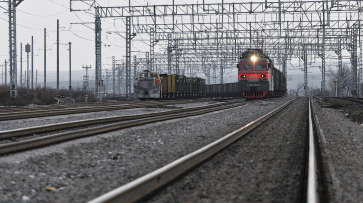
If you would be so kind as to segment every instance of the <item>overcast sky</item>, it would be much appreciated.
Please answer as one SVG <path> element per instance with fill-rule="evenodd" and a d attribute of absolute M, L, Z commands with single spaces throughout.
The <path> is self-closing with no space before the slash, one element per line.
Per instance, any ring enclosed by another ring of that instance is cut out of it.
<path fill-rule="evenodd" d="M 93 30 L 94 26 L 94 19 L 92 14 L 88 14 L 84 12 L 70 12 L 69 5 L 69 0 L 24 0 L 17 8 L 17 28 L 18 66 L 20 70 L 20 43 L 23 43 L 23 72 L 26 67 L 26 54 L 24 48 L 25 44 L 31 44 L 31 37 L 34 36 L 34 69 L 38 69 L 38 71 L 43 71 L 44 63 L 44 28 L 47 28 L 47 70 L 52 71 L 56 71 L 56 60 L 57 48 L 56 44 L 57 34 L 57 19 L 59 19 L 60 25 L 60 71 L 68 71 L 69 67 L 69 62 L 68 43 L 72 42 L 72 70 L 82 70 L 82 65 L 91 65 L 94 71 L 95 59 L 95 42 L 94 44 L 95 35 Z M 114 30 L 113 20 L 103 20 L 102 25 L 103 30 L 102 35 L 102 39 L 103 45 L 110 45 L 102 48 L 103 63 L 105 68 L 111 63 L 111 56 L 116 55 L 120 58 L 125 48 L 125 42 L 120 36 L 106 36 L 105 32 Z M 4 9 L 1 9 L 0 20 L 0 25 L 2 29 L 0 31 L 0 64 L 4 64 L 4 60 L 8 60 L 9 51 L 8 46 L 8 15 Z M 120 30 L 125 27 L 120 20 L 118 25 L 114 25 Z M 70 23 L 81 23 L 86 22 L 92 23 L 84 25 Z M 2 7 L 7 8 L 7 3 L 0 3 Z"/>
<path fill-rule="evenodd" d="M 68 42 L 72 42 L 72 70 L 82 70 L 82 65 L 92 65 L 91 74 L 94 74 L 95 58 L 95 45 L 94 41 L 95 35 L 93 30 L 94 26 L 94 20 L 93 13 L 79 12 L 70 12 L 69 6 L 69 0 L 24 0 L 17 8 L 17 29 L 18 65 L 18 73 L 20 69 L 20 43 L 23 43 L 23 74 L 26 69 L 26 55 L 24 46 L 28 43 L 31 44 L 31 37 L 34 36 L 34 69 L 39 71 L 38 75 L 42 78 L 44 66 L 44 28 L 47 28 L 47 71 L 56 71 L 56 32 L 57 18 L 60 22 L 60 71 L 68 71 L 69 65 Z M 115 34 L 106 34 L 106 31 L 116 31 L 125 32 L 124 22 L 120 19 L 102 19 L 102 59 L 103 69 L 110 69 L 112 56 L 116 56 L 116 59 L 124 58 L 125 48 L 125 40 L 121 37 Z M 0 26 L 2 29 L 0 31 L 0 64 L 4 64 L 4 60 L 8 60 L 9 51 L 8 46 L 8 15 L 4 9 L 0 8 Z M 288 66 L 288 82 L 289 88 L 293 88 L 299 83 L 303 81 L 302 65 L 298 66 L 299 62 L 295 58 Z M 318 67 L 312 67 L 309 71 L 309 83 L 313 86 L 320 86 L 321 77 L 320 72 Z M 136 0 L 131 1 L 132 5 L 159 4 L 172 4 L 172 0 L 160 0 L 156 1 Z M 133 51 L 144 50 L 149 50 L 148 43 L 149 38 L 144 34 L 145 42 L 134 42 L 132 47 Z M 102 6 L 128 5 L 128 1 L 120 0 L 100 0 L 98 1 Z M 236 73 L 228 70 L 229 74 L 224 77 L 227 82 L 233 82 L 237 80 Z M 178 4 L 196 2 L 189 0 L 175 1 Z M 318 58 L 313 66 L 319 66 L 322 61 Z M 0 3 L 0 7 L 7 8 L 7 3 Z M 327 59 L 327 71 L 329 65 L 335 66 Z M 70 23 L 89 23 L 84 25 Z M 205 0 L 205 2 L 219 2 L 214 0 L 209 1 Z M 50 78 L 54 77 L 46 75 Z"/>

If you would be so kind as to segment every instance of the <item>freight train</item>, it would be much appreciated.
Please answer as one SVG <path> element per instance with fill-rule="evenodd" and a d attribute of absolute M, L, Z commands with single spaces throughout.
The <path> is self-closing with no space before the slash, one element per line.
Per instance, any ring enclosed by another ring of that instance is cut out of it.
<path fill-rule="evenodd" d="M 273 64 L 270 58 L 258 49 L 249 49 L 243 53 L 237 66 L 238 70 L 238 82 L 234 83 L 217 84 L 205 85 L 205 79 L 197 77 L 187 77 L 183 75 L 167 74 L 160 74 L 157 72 L 153 72 L 146 70 L 140 73 L 134 86 L 135 94 L 135 98 L 139 98 L 140 100 L 151 99 L 168 99 L 191 98 L 214 97 L 242 97 L 249 99 L 283 96 L 286 92 L 286 79 L 280 71 L 274 68 Z"/>
<path fill-rule="evenodd" d="M 238 71 L 238 77 L 239 89 L 242 96 L 247 99 L 252 99 L 270 97 L 277 97 L 282 96 L 286 94 L 286 77 L 282 73 L 282 72 L 275 68 L 272 62 L 272 60 L 259 49 L 248 49 L 247 51 L 243 52 L 239 62 L 237 65 Z"/>
<path fill-rule="evenodd" d="M 213 84 L 207 85 L 205 83 L 205 79 L 197 77 L 187 77 L 183 75 L 165 74 L 160 74 L 157 72 L 152 72 L 145 70 L 138 75 L 137 81 L 134 85 L 134 97 L 141 100 L 152 99 L 181 99 L 200 98 L 227 97 L 241 97 L 239 90 L 238 83 Z"/>

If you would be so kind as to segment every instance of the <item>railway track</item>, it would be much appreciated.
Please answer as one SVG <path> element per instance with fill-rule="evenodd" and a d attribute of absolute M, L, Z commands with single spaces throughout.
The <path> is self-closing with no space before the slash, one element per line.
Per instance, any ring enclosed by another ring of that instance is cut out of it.
<path fill-rule="evenodd" d="M 342 100 L 349 101 L 361 104 L 363 104 L 363 99 L 361 98 L 345 97 L 319 97 L 315 98 L 320 102 L 325 104 L 324 99 L 331 99 Z"/>
<path fill-rule="evenodd" d="M 80 103 L 72 104 L 71 106 L 68 104 L 57 104 L 43 105 L 39 105 L 19 106 L 1 106 L 0 109 L 0 113 L 13 112 L 29 111 L 40 110 L 45 110 L 60 109 L 73 108 L 88 107 L 86 106 L 92 107 L 92 106 L 96 107 L 113 105 L 118 104 L 114 102 L 102 102 L 100 103 Z M 127 103 L 131 103 L 129 102 L 124 102 Z"/>
<path fill-rule="evenodd" d="M 217 154 L 241 138 L 245 136 L 254 129 L 258 127 L 267 120 L 273 117 L 284 109 L 294 101 L 292 100 L 241 128 L 204 147 L 185 156 L 167 165 L 137 179 L 127 184 L 113 190 L 88 202 L 90 203 L 113 202 L 133 202 L 144 198 L 149 194 L 159 189 L 180 177 L 184 174 Z M 315 117 L 309 100 L 309 114 L 308 141 L 309 145 L 306 149 L 307 165 L 307 175 L 305 176 L 306 188 L 302 191 L 305 199 L 309 202 L 324 202 L 328 199 L 324 195 L 324 174 L 322 170 L 319 169 L 323 166 L 320 154 L 320 148 L 317 144 L 319 137 L 317 135 L 320 129 L 319 125 L 316 122 L 316 115 Z"/>
<path fill-rule="evenodd" d="M 340 98 L 338 99 L 342 99 L 354 102 L 361 104 L 363 104 L 363 100 L 360 98 L 345 97 L 344 98 Z"/>
<path fill-rule="evenodd" d="M 181 101 L 162 101 L 158 102 L 154 101 L 144 102 L 137 102 L 121 104 L 112 104 L 114 103 L 109 104 L 92 106 L 81 106 L 75 107 L 67 105 L 57 106 L 49 106 L 32 108 L 30 107 L 4 107 L 0 108 L 0 121 L 13 120 L 19 119 L 36 118 L 40 117 L 55 116 L 73 114 L 84 113 L 105 111 L 120 110 L 130 109 L 134 108 L 151 107 L 155 107 L 176 104 L 191 103 L 196 101 L 186 100 Z"/>
<path fill-rule="evenodd" d="M 65 141 L 67 140 L 79 138 L 103 133 L 135 126 L 173 119 L 199 115 L 212 112 L 245 105 L 246 102 L 237 101 L 229 104 L 221 103 L 204 106 L 166 111 L 162 112 L 129 116 L 120 116 L 105 118 L 93 119 L 57 124 L 20 129 L 5 131 L 0 131 L 0 140 L 8 139 L 13 141 L 17 137 L 22 137 L 30 135 L 46 133 L 46 135 L 40 137 L 28 139 L 20 141 L 16 141 L 0 145 L 0 154 L 6 154 L 28 149 Z M 78 128 L 70 131 L 68 130 L 73 128 Z M 50 132 L 56 132 L 50 135 L 49 135 Z M 59 132 L 64 131 L 66 132 Z"/>

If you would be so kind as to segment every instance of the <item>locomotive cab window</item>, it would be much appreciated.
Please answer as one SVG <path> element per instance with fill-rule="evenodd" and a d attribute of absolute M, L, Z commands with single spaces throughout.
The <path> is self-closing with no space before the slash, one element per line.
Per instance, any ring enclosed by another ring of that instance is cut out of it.
<path fill-rule="evenodd" d="M 147 78 L 148 76 L 148 74 L 146 73 L 140 73 L 140 78 Z"/>
<path fill-rule="evenodd" d="M 241 66 L 241 70 L 253 70 L 253 64 L 241 64 L 240 68 Z"/>
<path fill-rule="evenodd" d="M 262 63 L 264 64 L 257 64 L 256 62 L 255 66 L 255 70 L 266 70 L 266 64 Z"/>

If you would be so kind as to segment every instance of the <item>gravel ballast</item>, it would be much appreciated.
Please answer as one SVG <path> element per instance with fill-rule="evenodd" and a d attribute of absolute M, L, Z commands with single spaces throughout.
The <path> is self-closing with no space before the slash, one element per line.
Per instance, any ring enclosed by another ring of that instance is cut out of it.
<path fill-rule="evenodd" d="M 100 118 L 104 117 L 121 116 L 141 114 L 157 112 L 170 110 L 176 108 L 192 108 L 192 107 L 208 105 L 216 103 L 217 102 L 199 102 L 197 103 L 192 103 L 172 105 L 168 105 L 157 108 L 150 107 L 146 108 L 139 108 L 123 110 L 106 111 L 86 113 L 75 114 L 56 116 L 43 117 L 37 118 L 33 118 L 18 120 L 0 121 L 0 131 L 10 130 L 14 129 L 30 127 L 46 125 L 48 124 L 63 123 L 73 121 L 92 119 Z"/>
<path fill-rule="evenodd" d="M 269 101 L 260 101 L 231 109 L 188 118 L 179 119 L 147 125 L 109 133 L 92 138 L 85 138 L 69 144 L 60 152 L 44 155 L 32 156 L 19 163 L 0 163 L 0 202 L 85 202 L 129 182 L 169 163 L 208 144 L 225 135 L 241 127 L 287 102 L 290 98 L 285 97 Z"/>
<path fill-rule="evenodd" d="M 322 141 L 323 160 L 328 173 L 328 191 L 330 199 L 330 202 L 363 202 L 363 130 L 362 117 L 358 118 L 355 115 L 362 115 L 363 109 L 363 105 L 348 101 L 332 99 L 323 100 L 327 103 L 314 102 L 314 105 L 318 119 L 323 130 Z"/>
<path fill-rule="evenodd" d="M 197 168 L 149 200 L 148 202 L 257 202 L 303 202 L 304 197 L 305 159 L 306 161 L 305 152 L 307 139 L 308 103 L 306 98 L 300 98 L 274 117 L 273 117 L 222 152 Z"/>

